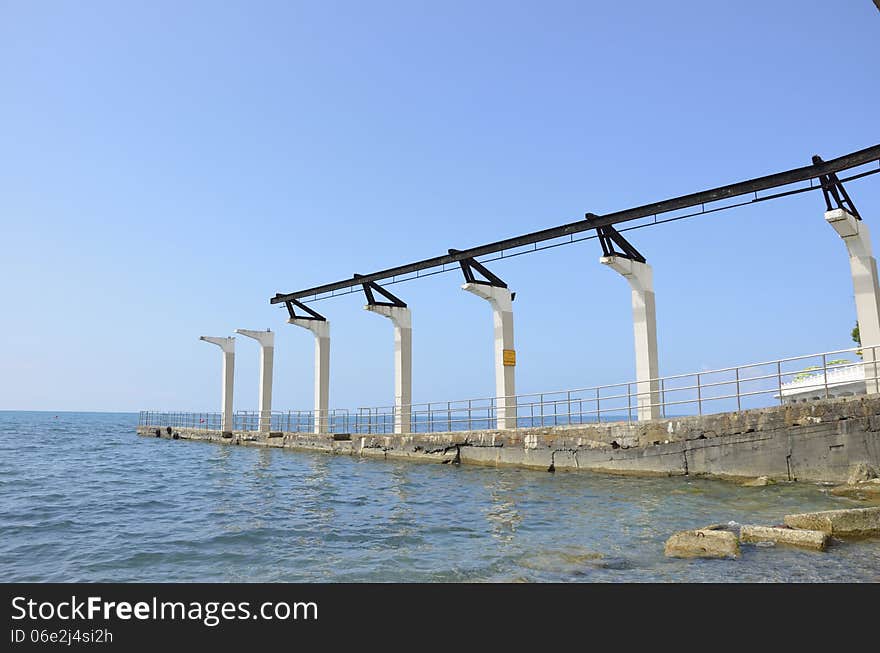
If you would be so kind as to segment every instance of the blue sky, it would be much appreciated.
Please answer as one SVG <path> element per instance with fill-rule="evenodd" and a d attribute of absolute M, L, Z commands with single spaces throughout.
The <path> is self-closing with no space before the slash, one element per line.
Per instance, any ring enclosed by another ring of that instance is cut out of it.
<path fill-rule="evenodd" d="M 880 14 L 870 0 L 742 2 L 49 2 L 0 0 L 0 220 L 4 245 L 0 268 L 0 408 L 62 410 L 217 409 L 220 353 L 197 336 L 231 334 L 236 327 L 277 330 L 274 408 L 309 408 L 312 400 L 312 337 L 285 323 L 286 311 L 268 304 L 270 296 L 578 219 L 806 164 L 814 153 L 830 158 L 878 143 Z M 631 239 L 654 267 L 662 375 L 846 347 L 855 317 L 845 248 L 824 221 L 821 194 L 810 193 L 631 233 Z M 634 375 L 629 291 L 624 280 L 598 263 L 599 245 L 590 241 L 491 265 L 514 289 L 519 391 L 540 391 L 630 380 Z M 441 400 L 493 394 L 491 316 L 487 304 L 459 290 L 460 276 L 450 273 L 392 287 L 414 310 L 414 400 Z M 393 401 L 391 327 L 363 309 L 360 294 L 316 304 L 332 320 L 332 406 L 385 405 Z M 258 347 L 238 338 L 236 408 L 256 407 Z M 880 181 L 871 176 L 848 187 L 867 223 L 880 233 Z"/>

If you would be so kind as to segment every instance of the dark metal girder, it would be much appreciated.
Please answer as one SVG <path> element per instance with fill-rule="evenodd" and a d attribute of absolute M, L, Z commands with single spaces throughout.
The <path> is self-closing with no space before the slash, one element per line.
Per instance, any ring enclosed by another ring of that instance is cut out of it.
<path fill-rule="evenodd" d="M 455 263 L 468 259 L 571 235 L 602 227 L 758 192 L 815 179 L 869 163 L 880 160 L 880 145 L 875 145 L 831 160 L 753 179 L 599 216 L 587 213 L 586 219 L 464 250 L 457 252 L 383 270 L 353 279 L 348 279 L 285 294 L 279 292 L 269 300 L 272 305 L 295 299 L 300 299 L 394 277 Z"/>
<path fill-rule="evenodd" d="M 597 233 L 604 256 L 618 256 L 642 263 L 646 263 L 645 257 L 621 234 L 611 225 L 596 228 Z M 616 244 L 622 251 L 618 252 L 615 248 Z"/>
<path fill-rule="evenodd" d="M 836 208 L 843 209 L 858 220 L 862 219 L 844 186 L 833 171 L 820 177 L 821 188 L 828 212 L 835 208 L 832 204 L 832 198 L 836 204 Z M 812 160 L 814 164 L 819 164 L 823 162 L 820 156 L 814 155 Z"/>
<path fill-rule="evenodd" d="M 367 301 L 367 304 L 371 306 L 389 306 L 393 307 L 406 308 L 407 304 L 398 297 L 386 289 L 382 287 L 373 281 L 360 281 Z M 374 291 L 387 299 L 389 301 L 376 301 Z M 364 275 L 354 274 L 353 279 L 360 280 Z"/>
<path fill-rule="evenodd" d="M 466 282 L 486 285 L 503 288 L 508 288 L 507 284 L 499 277 L 493 273 L 481 263 L 472 258 L 460 259 L 459 263 Z M 476 271 L 482 275 L 485 279 L 477 279 L 473 272 Z M 448 251 L 450 255 L 458 254 L 458 250 L 450 249 Z"/>
<path fill-rule="evenodd" d="M 320 321 L 326 321 L 325 317 L 313 309 L 295 299 L 291 299 L 284 302 L 289 313 L 289 317 L 292 319 L 300 319 Z M 306 312 L 306 315 L 297 315 L 294 307 L 297 307 Z"/>

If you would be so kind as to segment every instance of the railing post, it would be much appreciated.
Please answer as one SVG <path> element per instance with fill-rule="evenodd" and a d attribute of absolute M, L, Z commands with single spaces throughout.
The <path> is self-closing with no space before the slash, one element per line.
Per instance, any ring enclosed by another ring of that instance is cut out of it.
<path fill-rule="evenodd" d="M 737 408 L 738 412 L 741 411 L 741 393 L 740 384 L 739 367 L 735 368 L 736 384 L 736 390 Z"/>
<path fill-rule="evenodd" d="M 824 352 L 822 355 L 823 379 L 824 383 L 825 397 L 827 399 L 829 398 L 828 379 L 827 357 Z"/>
<path fill-rule="evenodd" d="M 661 404 L 662 414 L 665 419 L 666 417 L 666 411 L 665 388 L 665 379 L 661 379 Z"/>
<path fill-rule="evenodd" d="M 540 413 L 541 421 L 540 426 L 543 427 L 545 422 L 544 411 L 544 398 L 543 394 L 539 394 L 539 399 Z"/>
<path fill-rule="evenodd" d="M 781 369 L 781 361 L 777 361 L 777 380 L 778 392 L 780 404 L 784 403 L 782 392 Z"/>
<path fill-rule="evenodd" d="M 697 395 L 698 411 L 698 415 L 702 415 L 702 407 L 701 384 L 701 374 L 697 372 L 696 376 L 697 386 Z"/>
<path fill-rule="evenodd" d="M 871 357 L 873 358 L 874 370 L 874 377 L 875 378 L 871 379 L 874 383 L 875 388 L 876 387 L 877 381 L 877 346 L 872 344 L 871 349 Z M 865 387 L 865 391 L 872 386 L 866 384 Z"/>
<path fill-rule="evenodd" d="M 630 422 L 632 421 L 632 416 L 631 393 L 631 384 L 627 382 L 627 421 Z"/>

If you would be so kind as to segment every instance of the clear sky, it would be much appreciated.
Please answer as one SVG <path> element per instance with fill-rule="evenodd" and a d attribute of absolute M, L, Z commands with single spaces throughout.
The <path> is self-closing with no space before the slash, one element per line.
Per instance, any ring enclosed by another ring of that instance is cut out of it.
<path fill-rule="evenodd" d="M 312 401 L 312 336 L 285 323 L 286 310 L 268 305 L 271 296 L 579 219 L 807 164 L 814 153 L 830 158 L 880 142 L 880 13 L 870 0 L 687 2 L 402 2 L 57 2 L 0 0 L 0 315 L 0 408 L 61 410 L 218 409 L 220 352 L 197 336 L 231 334 L 236 327 L 277 330 L 274 409 L 309 408 Z M 855 316 L 845 247 L 823 220 L 822 194 L 808 194 L 629 233 L 654 268 L 662 375 L 848 347 Z M 634 369 L 629 291 L 625 280 L 600 264 L 596 240 L 491 265 L 515 292 L 518 391 L 530 392 L 632 380 Z M 443 400 L 493 394 L 491 315 L 488 304 L 459 290 L 461 276 L 454 272 L 391 287 L 414 309 L 414 401 Z M 316 304 L 333 326 L 331 406 L 387 405 L 393 401 L 391 325 L 363 311 L 361 294 Z M 258 345 L 237 338 L 236 409 L 256 408 Z M 850 184 L 850 194 L 880 243 L 880 175 Z"/>

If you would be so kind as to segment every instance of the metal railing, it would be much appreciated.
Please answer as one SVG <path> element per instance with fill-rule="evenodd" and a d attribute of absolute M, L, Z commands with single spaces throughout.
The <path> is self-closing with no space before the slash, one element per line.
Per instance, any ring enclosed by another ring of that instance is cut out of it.
<path fill-rule="evenodd" d="M 737 411 L 795 402 L 878 391 L 878 346 L 838 350 L 713 370 L 661 377 L 654 379 L 568 390 L 517 395 L 506 399 L 516 405 L 516 428 L 624 422 L 649 417 L 679 417 Z M 494 429 L 498 415 L 498 398 L 484 398 L 414 404 L 410 406 L 410 433 Z M 399 407 L 383 406 L 331 410 L 328 415 L 326 433 L 392 434 Z M 138 425 L 209 430 L 220 430 L 220 413 L 167 413 L 141 411 Z M 315 411 L 288 411 L 271 413 L 270 430 L 286 432 L 314 432 Z M 259 411 L 239 411 L 234 416 L 235 430 L 255 431 L 259 430 Z"/>
<path fill-rule="evenodd" d="M 142 426 L 162 428 L 171 427 L 198 430 L 221 430 L 222 424 L 222 414 L 218 412 L 214 413 L 205 412 L 201 413 L 185 412 L 140 411 L 138 425 Z"/>
<path fill-rule="evenodd" d="M 155 411 L 139 411 L 138 426 L 164 428 L 169 427 L 193 430 L 214 431 L 222 430 L 222 414 L 218 412 L 206 413 Z M 269 430 L 273 432 L 314 432 L 314 411 L 300 410 L 292 411 L 272 411 L 269 422 Z M 347 409 L 334 409 L 328 411 L 327 422 L 329 433 L 349 433 L 352 420 Z M 238 411 L 233 414 L 233 431 L 258 431 L 260 427 L 260 411 Z"/>
<path fill-rule="evenodd" d="M 306 433 L 315 431 L 315 410 L 291 410 L 289 411 L 272 411 L 269 422 L 269 431 L 276 432 Z M 346 409 L 330 409 L 326 419 L 326 432 L 335 433 L 347 433 L 351 432 L 350 426 L 351 422 L 350 411 Z M 260 411 L 236 411 L 233 417 L 234 431 L 258 431 L 260 426 Z"/>

